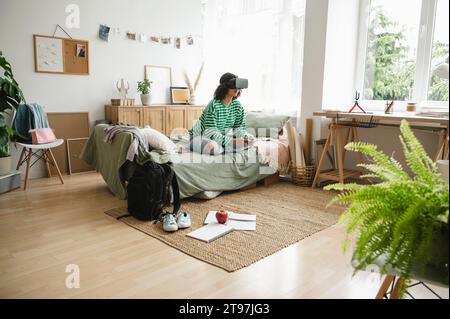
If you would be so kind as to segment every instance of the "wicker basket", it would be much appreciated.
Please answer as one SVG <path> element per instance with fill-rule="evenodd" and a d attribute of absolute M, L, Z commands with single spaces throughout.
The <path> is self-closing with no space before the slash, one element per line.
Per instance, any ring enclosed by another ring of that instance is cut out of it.
<path fill-rule="evenodd" d="M 291 173 L 292 181 L 296 184 L 302 186 L 311 186 L 315 177 L 316 167 L 312 165 L 309 166 L 299 167 L 297 167 L 291 166 Z"/>

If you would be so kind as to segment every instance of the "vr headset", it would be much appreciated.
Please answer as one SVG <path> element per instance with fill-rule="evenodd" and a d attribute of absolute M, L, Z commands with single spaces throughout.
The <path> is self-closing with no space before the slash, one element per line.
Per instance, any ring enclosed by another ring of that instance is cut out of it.
<path fill-rule="evenodd" d="M 227 88 L 232 89 L 244 89 L 248 88 L 248 79 L 238 78 L 233 78 L 226 83 Z"/>

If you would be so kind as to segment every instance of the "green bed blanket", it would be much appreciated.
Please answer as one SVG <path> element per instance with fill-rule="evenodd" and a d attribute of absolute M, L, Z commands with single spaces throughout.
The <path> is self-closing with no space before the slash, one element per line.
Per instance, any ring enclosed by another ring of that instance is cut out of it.
<path fill-rule="evenodd" d="M 215 156 L 203 155 L 195 153 L 171 154 L 154 151 L 147 153 L 147 159 L 159 163 L 172 162 L 179 186 L 181 198 L 187 198 L 205 191 L 226 191 L 239 189 L 250 185 L 276 172 L 272 169 L 261 165 L 256 150 L 252 148 L 245 152 Z M 119 169 L 125 162 L 128 149 L 133 138 L 130 133 L 119 133 L 110 144 L 104 142 L 104 129 L 109 125 L 97 125 L 88 140 L 80 156 L 85 161 L 92 166 L 100 173 L 112 192 L 120 199 L 126 199 L 126 189 L 119 178 Z"/>

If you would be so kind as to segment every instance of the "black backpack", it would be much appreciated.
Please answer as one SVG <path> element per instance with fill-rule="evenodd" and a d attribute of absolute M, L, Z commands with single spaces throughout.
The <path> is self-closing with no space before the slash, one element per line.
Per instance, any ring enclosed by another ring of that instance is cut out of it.
<path fill-rule="evenodd" d="M 128 203 L 128 210 L 131 215 L 140 220 L 146 221 L 159 220 L 164 213 L 163 208 L 169 206 L 173 195 L 173 211 L 171 214 L 177 214 L 180 207 L 180 203 L 179 190 L 176 176 L 170 164 L 160 164 L 153 162 L 149 162 L 144 165 L 136 165 L 134 173 L 130 180 L 127 187 Z"/>

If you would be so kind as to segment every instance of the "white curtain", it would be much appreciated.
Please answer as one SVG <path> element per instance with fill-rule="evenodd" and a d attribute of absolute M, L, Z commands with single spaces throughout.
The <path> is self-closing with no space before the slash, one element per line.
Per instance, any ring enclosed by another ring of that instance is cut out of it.
<path fill-rule="evenodd" d="M 243 78 L 249 79 L 249 88 L 243 92 L 240 100 L 246 110 L 260 110 L 296 116 L 300 108 L 304 25 L 305 0 L 204 0 L 204 49 L 205 63 L 203 91 L 200 96 L 205 100 L 211 99 L 220 77 L 224 72 L 231 72 Z"/>

